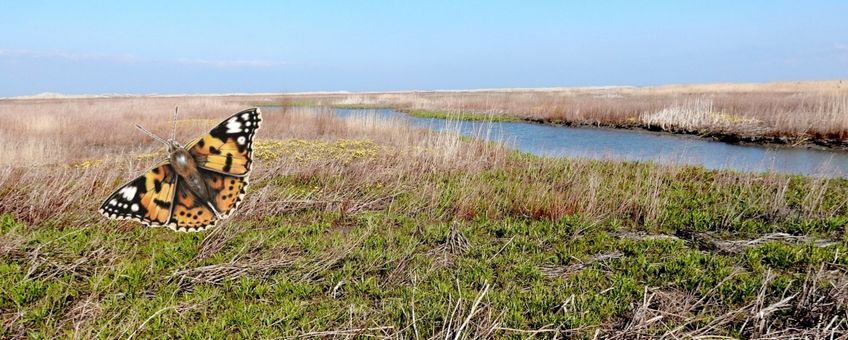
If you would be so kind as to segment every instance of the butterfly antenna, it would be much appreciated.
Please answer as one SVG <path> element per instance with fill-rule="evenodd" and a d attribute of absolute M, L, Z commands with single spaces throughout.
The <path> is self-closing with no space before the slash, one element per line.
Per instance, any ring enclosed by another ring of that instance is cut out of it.
<path fill-rule="evenodd" d="M 177 119 L 178 111 L 178 107 L 179 106 L 175 107 L 175 111 L 173 117 L 173 122 L 172 139 L 170 140 L 176 141 L 176 137 Z"/>
<path fill-rule="evenodd" d="M 149 136 L 166 145 L 166 147 L 170 147 L 170 144 L 166 141 L 160 137 L 147 130 L 141 126 L 137 124 L 135 126 L 140 130 Z"/>

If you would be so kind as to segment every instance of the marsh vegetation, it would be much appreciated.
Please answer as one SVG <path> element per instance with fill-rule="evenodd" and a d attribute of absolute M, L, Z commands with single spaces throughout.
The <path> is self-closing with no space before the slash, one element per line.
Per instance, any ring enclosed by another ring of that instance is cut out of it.
<path fill-rule="evenodd" d="M 235 97 L 120 98 L 0 101 L 0 144 L 4 155 L 0 170 L 0 337 L 293 337 L 361 337 L 411 338 L 552 336 L 624 338 L 643 336 L 825 337 L 846 335 L 848 304 L 848 180 L 707 170 L 699 167 L 545 158 L 509 150 L 499 143 L 419 128 L 373 115 L 339 118 L 330 109 L 296 106 L 266 112 L 256 151 L 257 163 L 246 199 L 236 216 L 207 233 L 183 234 L 103 219 L 95 210 L 114 187 L 157 161 L 160 146 L 134 131 L 133 122 L 165 132 L 174 105 L 185 114 L 177 138 L 185 142 L 256 99 Z M 820 131 L 844 129 L 835 123 Z"/>
<path fill-rule="evenodd" d="M 421 116 L 450 117 L 454 119 L 491 120 L 523 120 L 548 124 L 578 126 L 601 126 L 630 129 L 634 128 L 702 136 L 735 143 L 777 144 L 791 146 L 814 146 L 845 149 L 848 145 L 848 84 L 843 81 L 811 81 L 750 84 L 673 85 L 650 87 L 617 87 L 483 90 L 465 91 L 423 91 L 376 93 L 295 94 L 268 98 L 265 102 L 281 105 L 328 105 L 347 108 L 393 108 Z"/>

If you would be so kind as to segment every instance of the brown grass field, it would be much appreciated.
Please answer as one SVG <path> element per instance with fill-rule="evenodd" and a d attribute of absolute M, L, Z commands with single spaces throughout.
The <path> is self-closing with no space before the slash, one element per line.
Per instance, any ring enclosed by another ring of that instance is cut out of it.
<path fill-rule="evenodd" d="M 268 99 L 282 104 L 309 105 L 327 105 L 357 107 L 389 107 L 425 115 L 468 117 L 469 114 L 491 119 L 511 117 L 540 123 L 637 128 L 698 135 L 728 141 L 846 148 L 848 142 L 848 81 L 781 82 L 756 84 L 702 84 L 647 87 L 620 87 L 492 90 L 460 91 L 428 91 L 352 94 L 294 94 Z"/>
<path fill-rule="evenodd" d="M 373 114 L 343 120 L 319 105 L 362 105 L 520 116 L 550 122 L 608 125 L 652 122 L 668 130 L 687 129 L 817 140 L 844 139 L 848 134 L 848 103 L 841 82 L 793 84 L 684 86 L 679 87 L 360 94 L 13 99 L 0 100 L 0 281 L 0 338 L 154 338 L 169 337 L 354 338 L 593 337 L 626 339 L 654 337 L 837 338 L 848 336 L 848 180 L 767 174 L 750 174 L 666 165 L 542 158 L 511 151 L 498 144 L 410 127 L 403 122 L 378 120 Z M 184 234 L 104 219 L 96 209 L 111 191 L 164 156 L 161 145 L 135 130 L 136 123 L 167 136 L 172 109 L 180 107 L 177 140 L 187 142 L 230 114 L 261 101 L 297 105 L 263 110 L 264 122 L 256 144 L 256 166 L 244 204 L 235 216 L 206 233 Z"/>

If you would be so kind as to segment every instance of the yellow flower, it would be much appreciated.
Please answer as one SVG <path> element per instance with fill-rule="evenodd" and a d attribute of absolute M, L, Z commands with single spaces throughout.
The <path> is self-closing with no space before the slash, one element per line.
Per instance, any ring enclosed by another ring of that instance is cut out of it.
<path fill-rule="evenodd" d="M 292 140 L 259 140 L 254 145 L 254 152 L 255 158 L 262 160 L 274 160 L 283 157 L 292 159 L 299 162 L 303 162 L 319 160 L 327 160 L 336 161 L 347 164 L 354 160 L 363 159 L 374 159 L 382 148 L 371 141 L 365 140 L 339 140 L 331 141 L 294 139 Z"/>

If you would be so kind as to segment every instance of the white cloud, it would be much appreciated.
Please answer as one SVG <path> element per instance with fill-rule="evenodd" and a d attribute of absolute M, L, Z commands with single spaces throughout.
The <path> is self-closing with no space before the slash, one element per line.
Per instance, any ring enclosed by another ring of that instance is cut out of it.
<path fill-rule="evenodd" d="M 52 59 L 71 61 L 77 62 L 92 61 L 120 63 L 158 63 L 171 64 L 194 65 L 218 68 L 270 68 L 284 66 L 290 64 L 282 61 L 268 60 L 254 60 L 250 59 L 240 60 L 186 58 L 168 59 L 159 60 L 142 58 L 131 54 L 118 55 L 116 54 L 93 54 L 77 53 L 59 50 L 39 50 L 17 49 L 6 49 L 0 48 L 0 58 Z"/>
<path fill-rule="evenodd" d="M 128 63 L 142 62 L 142 59 L 130 54 L 119 55 L 97 54 L 89 54 L 77 53 L 59 50 L 39 50 L 17 49 L 4 49 L 0 48 L 0 57 L 24 58 L 41 59 L 58 59 L 72 61 L 106 61 Z"/>
<path fill-rule="evenodd" d="M 833 44 L 833 48 L 840 51 L 848 51 L 848 43 L 842 43 L 838 42 Z"/>

